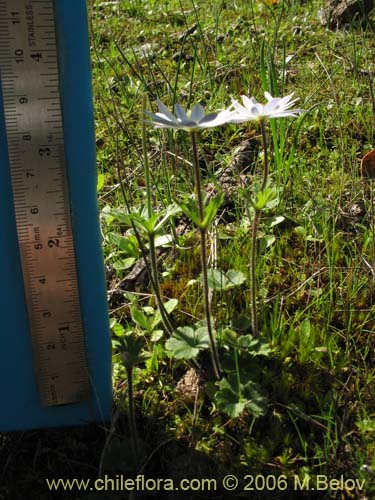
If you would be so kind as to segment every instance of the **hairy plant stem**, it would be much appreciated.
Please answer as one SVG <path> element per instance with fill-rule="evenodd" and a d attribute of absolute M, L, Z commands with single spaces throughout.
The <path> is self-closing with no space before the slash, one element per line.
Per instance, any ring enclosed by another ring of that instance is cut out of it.
<path fill-rule="evenodd" d="M 148 234 L 151 275 L 151 282 L 154 290 L 157 306 L 160 313 L 163 325 L 168 334 L 172 335 L 174 329 L 163 303 L 161 294 L 159 276 L 155 244 L 155 233 L 150 231 Z M 152 207 L 152 193 L 150 172 L 148 160 L 147 147 L 147 139 L 146 124 L 143 119 L 142 126 L 142 143 L 146 191 L 147 213 L 150 220 L 153 214 Z M 143 117 L 146 109 L 146 97 L 144 94 L 143 99 Z"/>
<path fill-rule="evenodd" d="M 172 335 L 174 329 L 169 317 L 168 313 L 165 309 L 162 299 L 160 288 L 160 284 L 159 279 L 157 258 L 156 254 L 155 241 L 155 233 L 149 233 L 148 237 L 149 241 L 150 261 L 151 272 L 153 277 L 153 281 L 154 289 L 156 300 L 158 307 L 162 320 L 163 325 L 169 335 Z"/>
<path fill-rule="evenodd" d="M 152 214 L 152 197 L 151 182 L 149 165 L 148 161 L 147 140 L 146 122 L 143 119 L 142 124 L 142 148 L 144 165 L 144 169 L 146 190 L 146 194 L 147 212 L 149 219 L 151 218 Z M 146 108 L 146 96 L 144 93 L 142 103 L 142 116 L 145 116 Z"/>
<path fill-rule="evenodd" d="M 201 226 L 200 231 L 201 264 L 203 280 L 203 293 L 207 330 L 209 338 L 210 350 L 214 374 L 218 381 L 221 377 L 221 369 L 212 327 L 209 295 L 208 276 L 207 261 L 206 242 L 207 228 Z M 196 135 L 196 131 L 191 131 L 190 134 L 192 144 L 193 162 L 195 177 L 199 215 L 200 221 L 203 222 L 204 218 L 204 210 L 201 183 Z"/>
<path fill-rule="evenodd" d="M 374 194 L 373 190 L 374 186 L 374 182 L 373 179 L 370 179 L 370 225 L 371 229 L 372 245 L 372 267 L 373 283 L 375 283 L 375 230 L 374 209 Z"/>
<path fill-rule="evenodd" d="M 254 215 L 252 227 L 251 244 L 250 267 L 250 290 L 251 312 L 252 333 L 255 338 L 258 334 L 258 326 L 257 303 L 256 304 L 257 294 L 256 269 L 257 245 L 257 233 L 261 209 L 254 208 Z M 260 191 L 263 192 L 267 184 L 268 176 L 268 159 L 267 140 L 264 120 L 260 120 L 260 125 L 264 155 L 263 164 L 263 179 Z"/>
<path fill-rule="evenodd" d="M 260 125 L 262 138 L 262 142 L 264 154 L 263 169 L 263 178 L 261 187 L 261 191 L 263 192 L 267 184 L 269 171 L 268 162 L 268 157 L 267 138 L 266 133 L 265 124 L 264 120 L 260 120 Z"/>
<path fill-rule="evenodd" d="M 129 421 L 129 425 L 134 454 L 137 458 L 139 451 L 138 440 L 138 436 L 136 424 L 135 413 L 134 409 L 133 386 L 133 367 L 127 367 L 126 370 L 127 374 L 128 388 L 128 399 Z"/>
<path fill-rule="evenodd" d="M 161 316 L 163 325 L 168 334 L 172 335 L 174 329 L 167 312 L 163 304 L 161 296 L 159 280 L 158 279 L 158 273 L 155 274 L 151 268 L 152 256 L 154 256 L 154 269 L 157 269 L 157 264 L 154 240 L 155 242 L 155 236 L 149 234 L 149 253 L 147 250 L 139 232 L 133 221 L 131 221 L 132 229 L 136 238 L 150 281 L 150 282 L 155 294 L 157 306 Z M 119 181 L 121 191 L 128 213 L 132 212 L 123 184 L 120 168 L 117 165 L 117 174 Z M 149 260 L 147 254 L 151 255 Z"/>

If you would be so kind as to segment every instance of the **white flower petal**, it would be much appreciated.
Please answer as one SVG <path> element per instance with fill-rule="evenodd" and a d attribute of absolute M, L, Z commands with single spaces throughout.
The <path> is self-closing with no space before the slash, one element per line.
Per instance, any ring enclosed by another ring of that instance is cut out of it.
<path fill-rule="evenodd" d="M 146 113 L 150 116 L 151 120 L 145 120 L 145 122 L 153 125 L 157 128 L 175 128 L 180 126 L 180 125 L 177 121 L 173 122 L 170 120 L 166 119 L 161 116 L 157 116 L 153 114 L 149 113 Z"/>
<path fill-rule="evenodd" d="M 205 115 L 204 109 L 200 104 L 196 104 L 191 110 L 190 119 L 196 122 L 197 123 L 204 119 Z"/>
<path fill-rule="evenodd" d="M 291 117 L 295 117 L 303 111 L 302 109 L 297 109 L 288 111 L 287 110 L 278 112 L 271 116 L 269 117 L 272 118 Z"/>
<path fill-rule="evenodd" d="M 268 101 L 270 101 L 274 98 L 270 95 L 272 94 L 270 94 L 266 91 L 264 94 L 267 100 Z"/>
<path fill-rule="evenodd" d="M 292 94 L 291 94 L 280 99 L 280 105 L 284 107 L 284 108 L 288 108 L 300 99 L 296 98 L 292 99 L 294 94 L 293 92 Z"/>
<path fill-rule="evenodd" d="M 170 120 L 173 122 L 176 122 L 176 118 L 175 117 L 161 101 L 157 98 L 157 102 L 159 111 L 164 115 Z"/>
<path fill-rule="evenodd" d="M 171 119 L 166 115 L 162 113 L 153 113 L 146 111 L 145 114 L 148 115 L 153 122 L 158 123 L 170 124 L 173 125 L 173 124 L 177 125 L 178 123 L 177 119 L 172 115 L 171 118 L 173 119 Z"/>
<path fill-rule="evenodd" d="M 232 100 L 232 106 L 234 109 L 234 110 L 242 112 L 246 112 L 246 108 L 237 101 L 233 99 Z"/>
<path fill-rule="evenodd" d="M 227 123 L 229 123 L 229 119 L 231 114 L 232 113 L 227 110 L 222 110 L 224 111 L 214 113 L 207 115 L 202 119 L 201 119 L 199 123 L 199 127 L 204 128 L 213 127 L 221 125 Z"/>
<path fill-rule="evenodd" d="M 185 122 L 181 125 L 181 128 L 190 129 L 194 129 L 199 127 L 199 124 L 198 124 L 194 121 L 189 120 Z"/>
<path fill-rule="evenodd" d="M 171 113 L 161 101 L 157 99 L 159 109 L 159 113 L 153 113 L 146 111 L 145 113 L 149 119 L 144 122 L 154 125 L 157 128 L 171 128 L 189 131 L 201 128 L 215 127 L 226 123 L 230 123 L 230 119 L 235 112 L 236 112 L 232 105 L 228 108 L 221 111 L 205 115 L 204 109 L 200 104 L 196 104 L 192 109 L 189 115 L 179 103 L 174 106 L 175 115 Z M 244 108 L 237 103 L 241 108 L 241 110 L 246 111 Z"/>
<path fill-rule="evenodd" d="M 262 104 L 258 103 L 256 105 L 255 104 L 251 110 L 251 112 L 254 116 L 259 117 L 263 116 L 264 114 L 264 107 Z"/>
<path fill-rule="evenodd" d="M 265 105 L 258 103 L 254 97 L 249 98 L 243 95 L 241 96 L 243 104 L 243 106 L 236 100 L 232 99 L 232 103 L 233 113 L 229 120 L 230 123 L 240 123 L 252 120 L 256 121 L 275 118 L 279 118 L 289 116 L 294 117 L 303 111 L 300 109 L 290 109 L 299 98 L 293 98 L 293 93 L 282 98 L 280 97 L 274 97 L 269 93 L 265 91 L 265 95 L 267 102 Z"/>
<path fill-rule="evenodd" d="M 258 103 L 254 97 L 250 98 L 244 95 L 241 95 L 242 100 L 245 108 L 249 110 L 255 105 Z"/>
<path fill-rule="evenodd" d="M 232 116 L 231 116 L 228 118 L 226 123 L 238 124 L 246 122 L 254 118 L 249 118 L 248 114 L 237 113 L 233 113 Z"/>
<path fill-rule="evenodd" d="M 189 120 L 185 110 L 184 110 L 180 104 L 176 104 L 174 107 L 174 110 L 177 117 L 181 122 L 183 124 L 187 123 Z"/>
<path fill-rule="evenodd" d="M 268 102 L 264 107 L 264 115 L 267 116 L 268 116 L 272 115 L 282 109 L 280 106 L 280 99 L 273 99 L 273 100 Z"/>
<path fill-rule="evenodd" d="M 248 103 L 247 101 L 248 107 L 243 106 L 239 103 L 236 101 L 233 102 L 234 109 L 234 113 L 241 115 L 241 117 L 247 117 L 247 120 L 250 120 L 257 119 L 258 114 L 258 110 L 255 103 L 254 105 L 250 99 Z M 255 115 L 254 113 L 255 110 Z"/>

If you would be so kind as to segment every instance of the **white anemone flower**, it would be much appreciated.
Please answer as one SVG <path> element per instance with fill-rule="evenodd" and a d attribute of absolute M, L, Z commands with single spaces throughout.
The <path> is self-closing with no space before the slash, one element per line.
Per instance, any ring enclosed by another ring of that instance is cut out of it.
<path fill-rule="evenodd" d="M 293 99 L 293 93 L 284 97 L 273 97 L 267 92 L 265 92 L 265 96 L 268 102 L 264 105 L 260 103 L 253 97 L 250 98 L 244 95 L 241 96 L 243 105 L 236 100 L 232 99 L 232 104 L 231 108 L 232 112 L 229 119 L 229 123 L 242 123 L 248 121 L 262 121 L 267 119 L 287 117 L 295 117 L 303 111 L 302 109 L 290 109 L 292 107 L 298 99 L 298 98 Z"/>
<path fill-rule="evenodd" d="M 159 112 L 157 113 L 145 112 L 151 118 L 145 122 L 153 125 L 157 128 L 167 128 L 180 129 L 188 131 L 193 131 L 197 129 L 213 127 L 229 123 L 229 119 L 232 113 L 229 109 L 212 113 L 206 115 L 204 109 L 200 104 L 196 104 L 192 109 L 190 113 L 186 112 L 180 104 L 176 104 L 174 107 L 174 115 L 158 98 L 157 101 Z"/>

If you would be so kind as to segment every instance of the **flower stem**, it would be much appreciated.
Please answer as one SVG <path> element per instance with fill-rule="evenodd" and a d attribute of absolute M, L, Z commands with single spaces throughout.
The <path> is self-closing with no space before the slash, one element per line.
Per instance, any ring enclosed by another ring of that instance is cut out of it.
<path fill-rule="evenodd" d="M 196 139 L 196 131 L 191 131 L 190 133 L 192 145 L 193 161 L 194 170 L 197 195 L 198 205 L 200 220 L 203 221 L 204 219 L 204 211 L 202 191 L 201 184 L 201 179 L 199 165 L 198 151 Z"/>
<path fill-rule="evenodd" d="M 252 333 L 255 338 L 258 334 L 258 321 L 257 306 L 256 302 L 257 294 L 256 269 L 257 245 L 257 233 L 261 210 L 255 207 L 254 211 L 254 215 L 252 227 L 250 264 L 250 283 L 251 291 L 250 295 L 251 305 L 251 311 Z M 263 192 L 267 184 L 269 170 L 268 163 L 268 159 L 267 140 L 264 120 L 260 120 L 260 124 L 264 156 L 263 163 L 263 178 L 261 187 L 261 191 Z"/>
<path fill-rule="evenodd" d="M 210 350 L 214 374 L 218 381 L 221 377 L 221 371 L 219 359 L 213 332 L 211 318 L 211 314 L 209 297 L 208 274 L 207 263 L 206 240 L 207 229 L 202 227 L 200 229 L 200 234 L 201 264 L 203 280 L 203 293 L 207 330 L 209 338 Z M 190 133 L 192 145 L 193 161 L 199 213 L 200 222 L 203 222 L 204 218 L 204 210 L 199 165 L 198 152 L 196 140 L 196 131 L 191 131 Z"/>
<path fill-rule="evenodd" d="M 263 172 L 263 179 L 261 187 L 261 191 L 264 191 L 265 188 L 268 180 L 269 169 L 268 164 L 268 157 L 267 138 L 266 133 L 265 124 L 264 120 L 261 120 L 260 123 L 261 132 L 263 149 L 264 153 Z"/>
<path fill-rule="evenodd" d="M 250 289 L 251 311 L 251 315 L 252 333 L 255 338 L 258 334 L 258 330 L 257 307 L 256 300 L 257 294 L 256 271 L 256 256 L 257 230 L 259 219 L 260 214 L 260 210 L 255 208 L 255 210 L 252 227 L 251 247 L 250 264 Z"/>
<path fill-rule="evenodd" d="M 133 368 L 126 368 L 127 375 L 128 387 L 128 399 L 129 421 L 129 425 L 134 456 L 138 458 L 139 449 L 138 442 L 138 436 L 136 424 L 135 413 L 134 408 L 133 385 Z"/>
<path fill-rule="evenodd" d="M 161 294 L 159 276 L 155 244 L 155 233 L 150 231 L 148 234 L 151 275 L 151 282 L 154 290 L 157 306 L 161 316 L 163 325 L 168 334 L 172 335 L 174 329 L 163 303 Z M 145 179 L 146 190 L 147 214 L 150 220 L 153 214 L 152 209 L 152 192 L 150 170 L 148 161 L 146 124 L 143 119 L 142 126 L 142 139 L 143 155 Z M 146 106 L 146 96 L 144 93 L 143 100 L 143 115 L 145 114 Z"/>
<path fill-rule="evenodd" d="M 150 220 L 152 214 L 152 193 L 150 176 L 150 172 L 148 160 L 147 143 L 147 139 L 146 124 L 144 119 L 142 122 L 142 146 L 143 152 L 144 170 L 145 178 L 146 194 L 147 210 L 147 214 Z M 144 93 L 142 103 L 142 115 L 145 116 L 146 106 L 146 95 Z"/>
<path fill-rule="evenodd" d="M 148 237 L 149 241 L 150 263 L 151 271 L 153 280 L 153 286 L 157 304 L 162 320 L 163 325 L 169 335 L 172 335 L 174 329 L 163 303 L 162 298 L 160 287 L 158 268 L 156 253 L 155 242 L 155 233 L 149 233 Z"/>

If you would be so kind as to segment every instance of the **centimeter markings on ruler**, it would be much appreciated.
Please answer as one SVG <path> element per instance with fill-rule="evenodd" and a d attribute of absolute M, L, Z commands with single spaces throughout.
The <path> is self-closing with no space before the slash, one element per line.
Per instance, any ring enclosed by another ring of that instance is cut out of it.
<path fill-rule="evenodd" d="M 66 175 L 64 137 L 61 109 L 54 8 L 54 0 L 0 0 L 0 70 L 10 168 L 19 244 L 29 325 L 32 341 L 38 386 L 43 404 L 49 406 L 78 402 L 88 397 L 90 388 L 80 304 L 71 222 L 69 196 Z"/>

